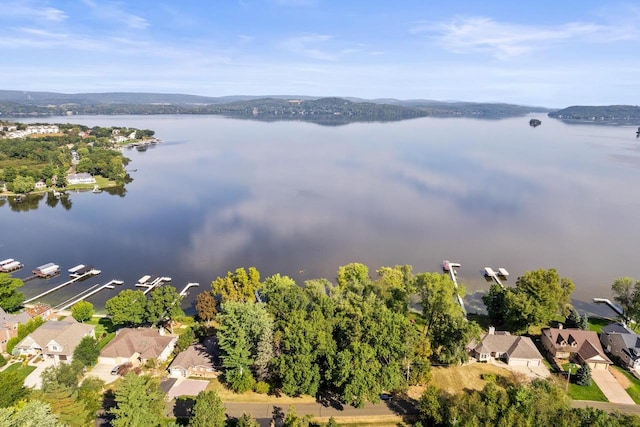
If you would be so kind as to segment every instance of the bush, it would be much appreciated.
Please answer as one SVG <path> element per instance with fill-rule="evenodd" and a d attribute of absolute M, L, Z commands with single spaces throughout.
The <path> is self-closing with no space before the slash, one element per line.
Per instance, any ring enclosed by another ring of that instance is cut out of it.
<path fill-rule="evenodd" d="M 0 354 L 0 367 L 5 366 L 7 362 L 5 358 Z"/>
<path fill-rule="evenodd" d="M 263 381 L 259 381 L 255 383 L 254 387 L 254 391 L 257 393 L 262 394 L 266 394 L 269 392 L 270 388 L 269 384 Z"/>

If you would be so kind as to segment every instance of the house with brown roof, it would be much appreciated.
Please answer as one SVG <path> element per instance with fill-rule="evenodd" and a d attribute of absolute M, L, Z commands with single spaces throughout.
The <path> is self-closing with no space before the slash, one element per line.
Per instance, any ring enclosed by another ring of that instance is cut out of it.
<path fill-rule="evenodd" d="M 192 376 L 213 377 L 217 377 L 220 372 L 220 363 L 217 342 L 214 337 L 209 337 L 202 343 L 195 344 L 190 346 L 184 351 L 179 353 L 174 359 L 169 367 L 169 372 L 172 377 L 188 377 Z"/>
<path fill-rule="evenodd" d="M 495 331 L 495 328 L 490 327 L 488 332 L 483 336 L 479 343 L 472 342 L 471 347 L 471 355 L 480 361 L 488 361 L 492 359 L 502 359 L 510 366 L 541 366 L 543 357 L 529 337 L 519 336 L 514 336 L 505 331 Z"/>
<path fill-rule="evenodd" d="M 45 358 L 53 359 L 57 362 L 62 361 L 70 362 L 73 357 L 73 352 L 84 336 L 90 336 L 95 337 L 93 325 L 80 323 L 72 318 L 65 318 L 64 320 L 58 321 L 47 321 L 17 344 L 13 351 L 13 355 L 36 355 L 40 354 Z"/>
<path fill-rule="evenodd" d="M 124 328 L 117 331 L 116 337 L 101 350 L 99 357 L 99 363 L 115 365 L 130 362 L 136 365 L 143 363 L 151 359 L 156 359 L 159 361 L 165 361 L 170 356 L 174 349 L 177 338 L 176 336 L 169 336 L 154 328 Z"/>
<path fill-rule="evenodd" d="M 552 356 L 559 359 L 572 359 L 581 364 L 586 364 L 593 369 L 607 369 L 612 362 L 605 354 L 596 332 L 577 329 L 551 328 L 543 328 L 541 338 L 542 343 Z"/>
<path fill-rule="evenodd" d="M 16 314 L 9 314 L 0 307 L 0 352 L 5 351 L 8 340 L 17 336 L 18 324 L 26 324 L 31 318 L 27 312 L 23 312 Z"/>

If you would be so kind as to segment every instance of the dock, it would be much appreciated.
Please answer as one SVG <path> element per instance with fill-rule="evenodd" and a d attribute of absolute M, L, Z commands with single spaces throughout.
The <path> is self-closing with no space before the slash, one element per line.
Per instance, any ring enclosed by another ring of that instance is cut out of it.
<path fill-rule="evenodd" d="M 455 263 L 445 260 L 443 263 L 443 270 L 449 273 L 452 281 L 453 281 L 457 299 L 460 306 L 466 318 L 467 312 L 462 298 L 458 292 L 457 273 L 455 269 L 461 267 L 461 263 Z"/>
<path fill-rule="evenodd" d="M 624 316 L 624 311 L 618 306 L 608 299 L 604 298 L 598 298 L 596 297 L 592 300 L 596 303 L 604 303 L 606 304 L 613 310 L 621 316 Z"/>
<path fill-rule="evenodd" d="M 23 264 L 18 261 L 12 260 L 13 261 L 0 265 L 0 272 L 8 273 L 11 272 L 19 270 L 23 268 Z"/>
<path fill-rule="evenodd" d="M 75 282 L 95 274 L 99 274 L 101 272 L 98 270 L 91 270 L 83 275 L 74 277 L 70 280 L 59 285 L 24 301 L 24 303 L 29 303 L 37 300 L 43 297 Z"/>
<path fill-rule="evenodd" d="M 182 290 L 179 294 L 181 296 L 186 296 L 188 293 L 188 289 L 192 287 L 199 287 L 199 283 L 188 283 Z"/>
<path fill-rule="evenodd" d="M 111 281 L 103 285 L 98 284 L 88 289 L 65 301 L 59 305 L 53 308 L 60 311 L 65 310 L 77 303 L 90 297 L 105 289 L 113 289 L 116 287 L 113 285 L 121 285 L 125 283 L 120 280 L 111 280 Z"/>
<path fill-rule="evenodd" d="M 497 284 L 501 286 L 503 288 L 505 287 L 501 281 L 500 278 L 505 279 L 509 276 L 509 272 L 504 268 L 498 268 L 497 272 L 493 270 L 493 269 L 489 267 L 485 267 L 484 270 L 484 276 L 491 279 Z"/>
<path fill-rule="evenodd" d="M 170 282 L 172 278 L 168 277 L 158 277 L 151 280 L 151 276 L 143 276 L 138 282 L 135 286 L 140 287 L 147 288 L 143 292 L 145 295 L 156 287 L 161 285 L 166 282 Z"/>
<path fill-rule="evenodd" d="M 50 263 L 45 264 L 38 267 L 31 272 L 36 276 L 42 278 L 50 278 L 59 274 L 60 273 L 60 269 L 59 265 L 50 262 Z"/>

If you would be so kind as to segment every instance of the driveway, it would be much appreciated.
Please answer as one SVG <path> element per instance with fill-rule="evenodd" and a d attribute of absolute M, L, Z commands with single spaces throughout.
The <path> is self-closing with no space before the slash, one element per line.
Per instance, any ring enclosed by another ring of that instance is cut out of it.
<path fill-rule="evenodd" d="M 88 377 L 90 376 L 99 378 L 105 382 L 106 385 L 113 382 L 120 378 L 118 375 L 111 375 L 111 371 L 116 365 L 111 364 L 97 363 L 91 371 L 87 372 L 85 376 Z"/>
<path fill-rule="evenodd" d="M 629 404 L 633 405 L 635 403 L 616 379 L 608 370 L 593 369 L 591 372 L 593 381 L 594 381 L 602 391 L 610 403 Z"/>
<path fill-rule="evenodd" d="M 179 396 L 197 396 L 200 392 L 205 390 L 209 383 L 208 381 L 197 380 L 178 378 L 172 386 L 168 392 L 168 399 L 171 400 Z"/>
<path fill-rule="evenodd" d="M 25 387 L 28 387 L 36 389 L 40 389 L 42 384 L 41 377 L 42 372 L 48 367 L 54 365 L 54 360 L 48 358 L 36 364 L 35 363 L 36 368 L 33 372 L 26 377 L 24 383 Z"/>

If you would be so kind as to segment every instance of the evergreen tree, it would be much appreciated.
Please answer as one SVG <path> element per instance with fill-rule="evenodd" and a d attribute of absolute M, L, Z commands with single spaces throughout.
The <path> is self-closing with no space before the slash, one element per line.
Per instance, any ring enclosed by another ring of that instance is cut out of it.
<path fill-rule="evenodd" d="M 139 376 L 133 373 L 128 373 L 124 377 L 115 393 L 115 397 L 116 407 L 110 411 L 114 416 L 112 423 L 113 427 L 156 427 L 162 424 L 164 409 L 164 395 L 160 389 L 157 380 L 148 376 L 144 375 Z"/>
<path fill-rule="evenodd" d="M 219 396 L 213 391 L 201 391 L 195 399 L 195 404 L 193 408 L 193 415 L 190 421 L 190 427 L 223 427 L 225 424 L 225 408 Z"/>
<path fill-rule="evenodd" d="M 583 386 L 590 386 L 592 383 L 591 368 L 587 364 L 583 364 L 576 372 L 576 384 Z"/>

